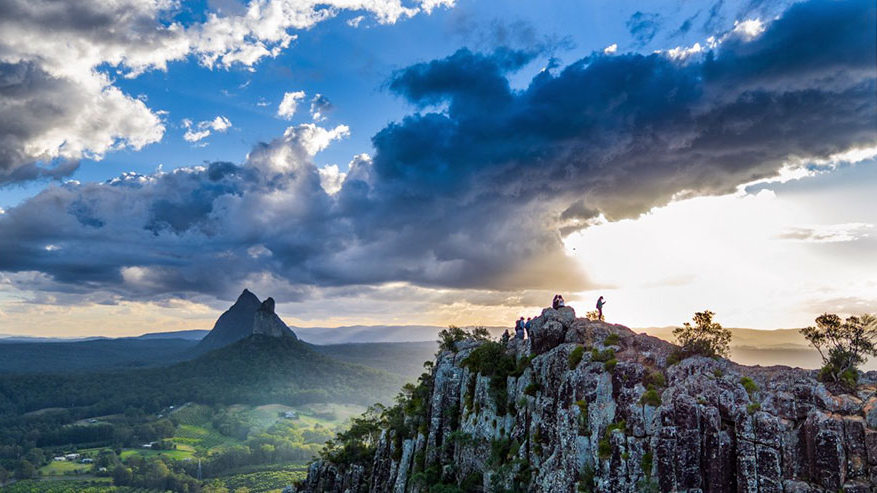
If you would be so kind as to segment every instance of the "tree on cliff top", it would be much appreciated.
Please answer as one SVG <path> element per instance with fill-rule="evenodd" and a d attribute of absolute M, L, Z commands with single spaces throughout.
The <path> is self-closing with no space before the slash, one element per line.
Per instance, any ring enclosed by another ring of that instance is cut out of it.
<path fill-rule="evenodd" d="M 453 325 L 449 325 L 448 329 L 443 329 L 439 334 L 439 350 L 457 351 L 457 343 L 468 339 L 472 339 L 480 341 L 490 341 L 490 332 L 484 326 L 476 326 L 468 331 L 462 328 Z"/>
<path fill-rule="evenodd" d="M 692 320 L 696 323 L 692 326 L 688 321 L 681 327 L 674 329 L 673 333 L 678 342 L 682 346 L 681 357 L 700 355 L 711 357 L 719 356 L 727 357 L 731 338 L 731 331 L 723 328 L 720 324 L 713 321 L 714 312 L 707 310 L 701 312 L 696 312 Z"/>
<path fill-rule="evenodd" d="M 855 387 L 858 380 L 857 367 L 869 356 L 877 356 L 877 319 L 874 315 L 866 314 L 859 317 L 851 316 L 842 321 L 838 315 L 825 313 L 816 318 L 816 327 L 811 326 L 800 330 L 801 334 L 816 348 L 822 358 L 824 365 L 820 372 L 820 377 L 823 381 L 838 382 L 851 389 Z"/>

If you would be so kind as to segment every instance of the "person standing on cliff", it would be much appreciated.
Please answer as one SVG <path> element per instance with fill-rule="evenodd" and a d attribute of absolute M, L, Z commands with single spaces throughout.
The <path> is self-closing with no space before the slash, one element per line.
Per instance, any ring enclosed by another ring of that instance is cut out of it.
<path fill-rule="evenodd" d="M 606 303 L 603 296 L 600 296 L 597 301 L 596 306 L 597 311 L 599 320 L 603 321 L 604 320 L 603 313 L 603 307 Z"/>
<path fill-rule="evenodd" d="M 531 330 L 532 322 L 532 318 L 528 317 L 524 325 L 525 332 L 528 339 L 532 338 L 530 330 Z"/>
<path fill-rule="evenodd" d="M 524 339 L 524 317 L 520 317 L 520 319 L 516 321 L 515 328 L 515 338 L 518 339 Z"/>

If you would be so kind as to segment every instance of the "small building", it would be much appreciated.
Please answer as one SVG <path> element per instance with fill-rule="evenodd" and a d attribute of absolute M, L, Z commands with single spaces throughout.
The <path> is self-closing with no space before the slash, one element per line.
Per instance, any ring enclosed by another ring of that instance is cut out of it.
<path fill-rule="evenodd" d="M 153 442 L 149 442 L 151 443 L 142 444 L 141 447 L 147 449 L 151 449 L 153 445 Z"/>
<path fill-rule="evenodd" d="M 80 460 L 80 463 L 85 464 L 90 464 L 94 462 L 94 459 L 90 458 L 84 458 Z"/>
<path fill-rule="evenodd" d="M 61 462 L 62 461 L 66 461 L 66 457 L 62 456 L 57 456 L 52 459 L 55 461 Z"/>
<path fill-rule="evenodd" d="M 286 419 L 292 419 L 294 420 L 299 419 L 297 412 L 293 411 L 286 411 L 281 415 Z"/>
<path fill-rule="evenodd" d="M 65 456 L 68 461 L 74 461 L 80 458 L 80 454 L 78 453 L 68 453 L 70 454 L 66 454 Z"/>

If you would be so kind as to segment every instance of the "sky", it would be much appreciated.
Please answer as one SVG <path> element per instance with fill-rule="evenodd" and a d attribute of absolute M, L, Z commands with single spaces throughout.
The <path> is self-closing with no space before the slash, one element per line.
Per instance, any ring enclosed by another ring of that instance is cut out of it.
<path fill-rule="evenodd" d="M 582 314 L 603 294 L 607 319 L 633 327 L 678 325 L 707 308 L 726 326 L 770 329 L 806 326 L 819 314 L 877 312 L 877 7 L 869 0 L 635 2 L 631 1 L 307 0 L 119 0 L 115 2 L 0 0 L 0 334 L 55 336 L 132 335 L 152 331 L 207 329 L 244 288 L 277 299 L 279 314 L 292 326 L 328 326 L 363 324 L 507 325 L 520 315 L 533 316 L 559 292 Z"/>

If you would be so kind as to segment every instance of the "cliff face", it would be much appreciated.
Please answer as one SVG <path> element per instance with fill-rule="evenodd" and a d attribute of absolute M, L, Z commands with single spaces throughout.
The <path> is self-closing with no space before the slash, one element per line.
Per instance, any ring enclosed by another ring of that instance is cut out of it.
<path fill-rule="evenodd" d="M 498 378 L 467 359 L 484 343 L 468 341 L 457 344 L 457 350 L 438 353 L 423 425 L 409 436 L 397 436 L 398 431 L 383 430 L 371 460 L 357 463 L 314 462 L 300 491 L 399 492 L 429 491 L 429 485 L 441 482 L 464 491 L 607 492 L 667 491 L 741 492 L 877 492 L 877 401 L 874 372 L 863 376 L 857 395 L 834 393 L 815 379 L 815 372 L 784 367 L 745 367 L 726 361 L 694 356 L 669 366 L 667 360 L 676 346 L 652 337 L 635 334 L 624 326 L 578 319 L 569 307 L 558 310 L 547 309 L 534 321 L 533 340 L 509 342 L 504 351 L 518 363 L 517 371 Z"/>

